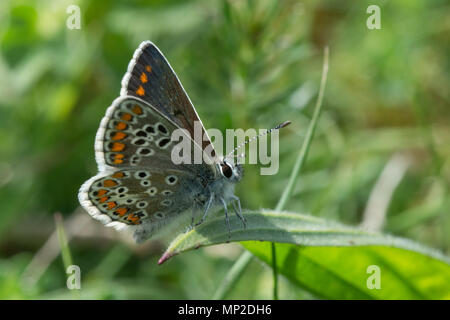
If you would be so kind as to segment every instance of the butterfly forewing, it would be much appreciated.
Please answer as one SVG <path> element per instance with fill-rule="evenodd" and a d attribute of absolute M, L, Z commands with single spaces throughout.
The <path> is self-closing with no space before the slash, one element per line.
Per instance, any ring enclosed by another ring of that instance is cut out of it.
<path fill-rule="evenodd" d="M 131 97 L 122 97 L 115 100 L 102 121 L 97 135 L 95 147 L 97 159 L 101 172 L 104 166 L 120 168 L 135 167 L 151 167 L 155 165 L 161 166 L 161 162 L 170 164 L 171 150 L 173 143 L 170 135 L 178 127 L 153 108 L 141 100 Z"/>
<path fill-rule="evenodd" d="M 153 43 L 146 41 L 136 50 L 134 56 L 129 65 L 128 70 L 122 81 L 122 86 L 121 95 L 129 95 L 139 97 L 153 106 L 180 127 L 187 129 L 192 137 L 194 137 L 194 122 L 201 124 L 200 120 L 187 94 L 183 88 L 175 73 L 163 55 Z M 211 143 L 202 124 L 201 126 L 201 135 L 206 139 L 202 139 L 201 146 L 203 150 Z M 215 157 L 215 152 L 212 148 L 211 156 Z"/>

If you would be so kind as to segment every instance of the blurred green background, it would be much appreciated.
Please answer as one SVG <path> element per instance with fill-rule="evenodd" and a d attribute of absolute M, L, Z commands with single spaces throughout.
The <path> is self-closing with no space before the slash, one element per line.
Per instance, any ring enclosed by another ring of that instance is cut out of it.
<path fill-rule="evenodd" d="M 381 7 L 381 30 L 368 30 L 366 8 L 375 1 L 227 1 L 223 0 L 169 1 L 70 1 L 2 0 L 0 8 L 0 299 L 71 298 L 55 234 L 54 213 L 63 214 L 73 260 L 82 270 L 81 297 L 101 299 L 135 298 L 162 299 L 208 299 L 243 249 L 236 244 L 205 248 L 177 256 L 163 266 L 155 264 L 166 244 L 154 240 L 140 246 L 131 244 L 119 234 L 100 225 L 79 208 L 77 193 L 80 185 L 96 171 L 93 144 L 96 130 L 106 109 L 119 94 L 120 82 L 134 51 L 142 40 L 151 40 L 161 49 L 177 73 L 207 128 L 268 128 L 288 119 L 294 124 L 281 132 L 280 172 L 273 176 L 260 176 L 258 166 L 247 166 L 245 177 L 236 190 L 245 209 L 273 208 L 285 186 L 311 117 L 312 106 L 316 99 L 322 66 L 323 46 L 330 45 L 330 69 L 322 114 L 305 169 L 287 209 L 357 225 L 364 220 L 365 213 L 381 208 L 369 200 L 379 196 L 386 207 L 386 231 L 450 253 L 450 134 L 449 55 L 450 7 L 447 1 L 412 0 L 376 1 Z M 252 299 L 271 298 L 271 268 L 254 259 L 228 298 Z M 320 298 L 281 278 L 280 297 L 288 299 Z M 77 4 L 81 10 L 81 30 L 71 30 L 66 27 L 67 6 Z"/>

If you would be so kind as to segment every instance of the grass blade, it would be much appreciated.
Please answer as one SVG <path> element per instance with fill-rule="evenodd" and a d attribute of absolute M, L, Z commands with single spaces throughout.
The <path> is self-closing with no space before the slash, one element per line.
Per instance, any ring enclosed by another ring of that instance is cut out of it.
<path fill-rule="evenodd" d="M 222 299 L 229 293 L 245 270 L 251 260 L 252 260 L 253 256 L 249 251 L 244 251 L 230 269 L 227 274 L 222 283 L 214 294 L 213 297 L 214 300 L 218 300 Z"/>
<path fill-rule="evenodd" d="M 61 215 L 60 213 L 56 213 L 54 217 L 55 221 L 58 238 L 58 239 L 60 246 L 62 258 L 65 269 L 66 271 L 69 266 L 73 264 L 69 246 L 63 224 L 63 220 Z"/>
<path fill-rule="evenodd" d="M 329 62 L 329 51 L 328 47 L 325 47 L 324 54 L 324 58 L 321 82 L 317 101 L 315 107 L 312 119 L 305 138 L 296 161 L 287 185 L 275 209 L 275 210 L 279 211 L 283 210 L 288 200 L 292 193 L 292 191 L 299 178 L 300 172 L 307 157 L 309 149 L 311 144 L 321 111 L 325 88 L 327 80 Z"/>

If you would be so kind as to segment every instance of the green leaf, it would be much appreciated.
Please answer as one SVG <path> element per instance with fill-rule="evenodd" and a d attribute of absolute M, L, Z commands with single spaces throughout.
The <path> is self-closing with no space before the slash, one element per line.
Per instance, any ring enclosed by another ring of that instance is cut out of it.
<path fill-rule="evenodd" d="M 194 229 L 180 235 L 173 241 L 158 263 L 162 262 L 179 253 L 200 247 L 233 241 L 243 241 L 244 246 L 266 263 L 271 264 L 271 251 L 270 242 L 264 243 L 254 240 L 277 242 L 277 265 L 279 272 L 295 283 L 322 298 L 337 299 L 450 299 L 450 259 L 439 252 L 409 240 L 388 235 L 366 232 L 358 228 L 350 227 L 334 222 L 303 214 L 285 212 L 263 211 L 245 213 L 249 225 L 245 230 L 237 217 L 230 217 L 231 233 L 229 234 L 223 217 L 217 217 L 206 222 Z M 369 289 L 367 283 L 372 274 L 367 268 L 373 265 L 380 267 L 381 289 Z"/>
<path fill-rule="evenodd" d="M 450 265 L 433 254 L 429 255 L 415 244 L 401 239 L 395 239 L 392 244 L 397 245 L 406 244 L 407 249 L 390 246 L 377 245 L 353 247 L 303 247 L 290 244 L 277 244 L 277 262 L 279 273 L 282 274 L 293 282 L 306 289 L 320 298 L 329 299 L 450 299 Z M 270 265 L 271 249 L 269 243 L 245 242 L 243 246 L 262 260 Z M 380 271 L 380 289 L 369 289 L 367 285 L 368 278 L 374 273 L 368 271 L 368 266 L 378 266 Z M 413 251 L 415 247 L 419 251 Z"/>

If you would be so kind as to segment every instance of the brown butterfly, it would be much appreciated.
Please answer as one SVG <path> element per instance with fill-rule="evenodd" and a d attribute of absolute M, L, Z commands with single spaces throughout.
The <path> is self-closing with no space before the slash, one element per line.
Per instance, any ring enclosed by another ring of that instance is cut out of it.
<path fill-rule="evenodd" d="M 81 204 L 92 216 L 107 225 L 119 228 L 132 228 L 136 242 L 142 242 L 150 237 L 163 227 L 185 216 L 185 212 L 192 211 L 192 223 L 197 212 L 204 212 L 198 224 L 203 222 L 209 210 L 215 207 L 223 207 L 229 228 L 227 204 L 232 203 L 235 211 L 245 225 L 245 220 L 241 213 L 239 198 L 234 195 L 234 185 L 242 178 L 242 167 L 227 158 L 216 156 L 214 149 L 203 125 L 201 125 L 203 140 L 200 144 L 192 142 L 193 149 L 200 148 L 203 153 L 209 145 L 209 163 L 193 164 L 174 164 L 170 157 L 175 144 L 170 138 L 175 129 L 185 129 L 193 138 L 195 122 L 201 123 L 197 113 L 176 75 L 163 55 L 153 43 L 145 41 L 136 50 L 123 79 L 121 93 L 107 110 L 98 130 L 95 141 L 96 159 L 99 173 L 87 181 L 81 186 L 78 197 Z"/>

